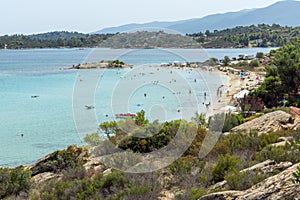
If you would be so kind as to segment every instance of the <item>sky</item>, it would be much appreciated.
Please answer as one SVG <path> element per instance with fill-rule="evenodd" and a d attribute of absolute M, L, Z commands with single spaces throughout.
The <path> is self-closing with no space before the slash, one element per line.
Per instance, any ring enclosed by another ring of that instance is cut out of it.
<path fill-rule="evenodd" d="M 116 26 L 131 23 L 142 23 L 156 21 L 172 21 L 195 18 L 200 18 L 210 14 L 221 13 L 246 9 L 266 7 L 280 0 L 187 0 L 105 0 L 14 0 L 2 0 L 1 4 L 0 19 L 0 35 L 23 34 L 29 34 L 63 30 L 87 33 L 99 30 L 103 28 Z"/>

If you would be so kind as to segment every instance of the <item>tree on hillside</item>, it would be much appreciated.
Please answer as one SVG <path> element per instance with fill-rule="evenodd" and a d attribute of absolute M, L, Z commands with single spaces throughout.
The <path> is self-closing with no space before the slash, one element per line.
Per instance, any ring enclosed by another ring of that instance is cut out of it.
<path fill-rule="evenodd" d="M 272 107 L 276 107 L 279 103 L 280 99 L 281 101 L 283 97 L 282 87 L 282 83 L 279 77 L 280 76 L 268 76 L 270 77 L 266 77 L 264 82 L 262 84 L 254 93 L 254 95 L 259 97 L 262 98 L 262 99 L 266 106 L 270 108 Z"/>
<path fill-rule="evenodd" d="M 278 50 L 275 57 L 274 62 L 278 69 L 278 73 L 279 75 L 283 85 L 285 86 L 284 89 L 286 93 L 297 93 L 300 83 L 300 40 L 298 39 L 290 43 L 290 44 L 286 45 Z"/>
<path fill-rule="evenodd" d="M 134 117 L 134 121 L 136 125 L 141 126 L 148 124 L 150 122 L 146 119 L 145 115 L 145 111 L 143 110 L 139 111 L 141 112 L 137 112 L 136 116 Z"/>
<path fill-rule="evenodd" d="M 228 56 L 225 56 L 223 60 L 223 62 L 224 66 L 228 66 L 231 60 L 230 59 Z"/>
<path fill-rule="evenodd" d="M 256 57 L 258 59 L 262 59 L 264 57 L 264 53 L 262 52 L 257 52 Z"/>
<path fill-rule="evenodd" d="M 298 97 L 298 90 L 300 86 L 300 39 L 295 39 L 290 44 L 286 45 L 272 53 L 274 56 L 273 63 L 275 66 L 266 67 L 266 78 L 262 84 L 253 94 L 263 99 L 263 101 L 267 107 L 273 107 L 278 106 L 285 95 L 287 95 L 290 97 L 294 96 Z M 292 98 L 295 100 L 290 100 L 290 103 L 297 103 L 297 98 Z"/>
<path fill-rule="evenodd" d="M 107 137 L 110 138 L 110 135 L 116 134 L 117 130 L 118 130 L 118 126 L 116 121 L 112 121 L 110 122 L 104 122 L 99 125 L 100 130 L 102 130 Z"/>

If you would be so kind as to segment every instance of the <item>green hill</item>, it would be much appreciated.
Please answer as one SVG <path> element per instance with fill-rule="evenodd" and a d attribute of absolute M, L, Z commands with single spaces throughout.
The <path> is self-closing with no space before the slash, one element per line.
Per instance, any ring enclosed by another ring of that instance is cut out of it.
<path fill-rule="evenodd" d="M 256 26 L 255 25 L 247 26 L 240 26 L 230 29 L 219 30 L 212 31 L 214 32 L 206 31 L 205 33 L 199 32 L 200 33 L 189 34 L 191 37 L 201 44 L 204 48 L 226 48 L 231 47 L 235 48 L 244 47 L 277 47 L 282 46 L 288 42 L 293 38 L 300 36 L 300 27 L 283 27 L 277 24 L 270 25 L 264 24 L 260 24 Z"/>
<path fill-rule="evenodd" d="M 122 48 L 201 48 L 200 44 L 191 38 L 186 36 L 184 36 L 177 34 L 168 34 L 164 32 L 160 31 L 158 32 L 149 32 L 145 31 L 139 32 L 140 31 L 133 33 L 125 33 L 117 34 L 113 37 L 108 38 L 107 40 L 100 44 L 101 47 Z"/>

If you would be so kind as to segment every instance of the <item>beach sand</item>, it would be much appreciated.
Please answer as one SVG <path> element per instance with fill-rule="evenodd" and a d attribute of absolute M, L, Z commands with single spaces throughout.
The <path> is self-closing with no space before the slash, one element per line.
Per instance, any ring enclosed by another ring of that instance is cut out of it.
<path fill-rule="evenodd" d="M 225 111 L 221 109 L 223 108 L 230 105 L 233 99 L 233 95 L 234 95 L 241 91 L 241 86 L 247 82 L 241 80 L 239 75 L 235 74 L 227 73 L 217 70 L 213 71 L 213 73 L 215 73 L 216 73 L 227 78 L 228 80 L 226 86 L 226 97 L 220 99 L 220 102 L 216 102 L 216 103 L 213 108 L 213 112 L 212 113 L 213 115 L 217 113 L 223 112 Z"/>

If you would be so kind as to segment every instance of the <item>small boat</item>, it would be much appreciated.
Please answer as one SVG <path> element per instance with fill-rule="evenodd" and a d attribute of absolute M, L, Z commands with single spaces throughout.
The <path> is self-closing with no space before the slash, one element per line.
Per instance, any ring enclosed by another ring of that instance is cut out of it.
<path fill-rule="evenodd" d="M 132 118 L 136 116 L 136 114 L 126 113 L 123 113 L 119 114 L 115 114 L 115 117 L 118 118 Z"/>
<path fill-rule="evenodd" d="M 40 96 L 36 95 L 32 95 L 34 96 L 31 96 L 31 98 L 38 98 Z"/>
<path fill-rule="evenodd" d="M 85 108 L 88 110 L 93 109 L 95 107 L 91 105 L 85 105 Z"/>

